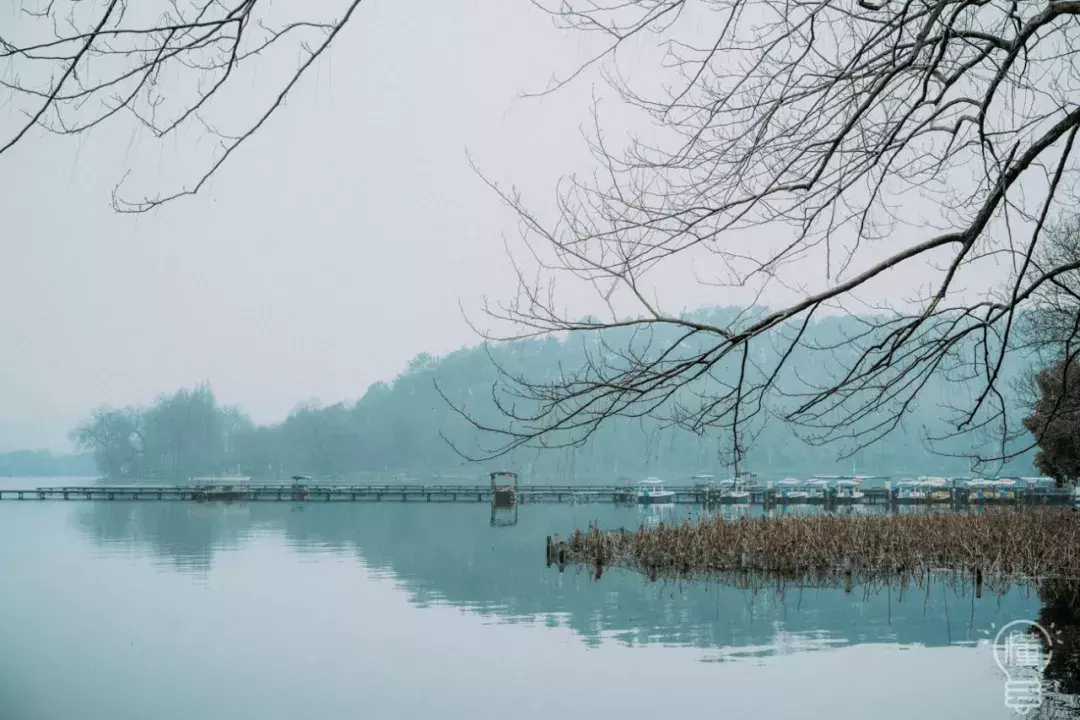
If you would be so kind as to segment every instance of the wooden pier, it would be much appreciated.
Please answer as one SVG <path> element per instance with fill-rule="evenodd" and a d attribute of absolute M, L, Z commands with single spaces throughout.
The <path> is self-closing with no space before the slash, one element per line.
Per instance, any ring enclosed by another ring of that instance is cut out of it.
<path fill-rule="evenodd" d="M 506 490 L 493 484 L 475 485 L 368 484 L 360 485 L 321 485 L 250 484 L 225 488 L 209 488 L 204 486 L 122 485 L 62 486 L 21 489 L 0 489 L 0 501 L 22 500 L 165 501 L 277 501 L 348 502 L 463 502 L 480 503 L 498 501 L 499 506 L 523 503 L 574 503 L 621 502 L 627 499 L 626 487 L 620 486 L 540 485 L 518 488 L 511 502 L 501 495 Z M 677 492 L 676 503 L 689 504 L 701 502 L 700 493 L 690 486 Z"/>
<path fill-rule="evenodd" d="M 502 488 L 489 485 L 433 485 L 411 484 L 322 485 L 250 484 L 216 487 L 180 485 L 104 485 L 41 487 L 29 489 L 0 489 L 0 501 L 24 500 L 161 501 L 386 502 L 452 502 L 491 503 Z M 1070 490 L 1017 489 L 1002 497 L 981 496 L 966 488 L 952 488 L 937 498 L 913 499 L 898 497 L 895 488 L 877 487 L 862 488 L 863 497 L 854 500 L 829 494 L 808 498 L 785 498 L 776 488 L 758 487 L 750 490 L 750 504 L 772 507 L 778 505 L 813 505 L 836 506 L 854 504 L 893 506 L 915 504 L 958 508 L 983 504 L 1072 505 L 1076 498 Z M 621 485 L 522 485 L 516 487 L 514 504 L 543 503 L 636 503 L 636 491 Z M 686 505 L 719 505 L 727 503 L 723 495 L 697 486 L 668 485 L 668 489 L 674 491 L 673 503 Z"/>

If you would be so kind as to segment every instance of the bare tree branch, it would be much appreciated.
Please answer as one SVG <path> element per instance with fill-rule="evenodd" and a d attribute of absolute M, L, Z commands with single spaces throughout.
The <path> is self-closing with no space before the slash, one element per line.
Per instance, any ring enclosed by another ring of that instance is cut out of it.
<path fill-rule="evenodd" d="M 540 440 L 579 443 L 613 415 L 660 415 L 700 432 L 713 427 L 734 434 L 765 412 L 792 424 L 811 443 L 844 442 L 849 453 L 899 428 L 933 378 L 947 378 L 965 388 L 966 400 L 950 409 L 954 434 L 993 430 L 1001 442 L 997 460 L 1011 455 L 1005 438 L 1018 439 L 1004 363 L 1009 352 L 1032 342 L 1026 318 L 1047 303 L 1058 303 L 1063 317 L 1076 318 L 1080 257 L 1046 254 L 1047 235 L 1074 213 L 1079 167 L 1073 150 L 1080 118 L 1075 89 L 1080 77 L 1080 1 L 1062 0 L 1019 6 L 1009 0 L 912 0 L 880 3 L 851 0 L 702 0 L 656 0 L 640 3 L 565 0 L 549 11 L 564 28 L 605 34 L 611 45 L 595 59 L 621 101 L 645 114 L 658 130 L 646 140 L 633 138 L 622 150 L 609 148 L 597 119 L 592 150 L 601 171 L 588 182 L 573 176 L 561 184 L 554 216 L 484 178 L 518 217 L 537 278 L 518 261 L 518 297 L 483 309 L 497 328 L 484 337 L 501 340 L 565 333 L 582 335 L 587 351 L 583 367 L 542 380 L 504 373 L 498 390 L 505 423 L 473 423 L 501 440 L 484 452 L 497 455 Z M 758 305 L 724 325 L 704 322 L 696 315 L 665 312 L 649 291 L 671 259 L 687 254 L 722 277 L 709 288 L 752 288 L 759 298 L 779 288 L 806 287 L 819 267 L 822 281 L 792 302 L 763 311 Z M 805 332 L 811 317 L 845 310 L 863 294 L 899 286 L 905 289 L 865 318 L 865 330 L 838 342 L 814 345 Z M 631 38 L 652 35 L 663 50 L 662 81 L 628 82 L 614 50 Z M 600 287 L 611 317 L 577 319 L 561 310 L 554 297 L 558 281 Z"/>
<path fill-rule="evenodd" d="M 196 179 L 175 191 L 134 200 L 125 199 L 119 184 L 113 193 L 114 210 L 140 214 L 177 198 L 198 193 L 239 146 L 258 131 L 282 105 L 289 94 L 353 16 L 361 0 L 341 0 L 338 15 L 319 5 L 304 6 L 293 19 L 264 0 L 159 0 L 136 4 L 113 0 L 42 0 L 11 28 L 0 29 L 0 105 L 10 106 L 26 116 L 7 137 L 0 135 L 0 157 L 24 140 L 35 126 L 60 135 L 77 135 L 125 115 L 159 140 L 192 126 L 219 139 L 218 153 Z M 232 93 L 239 68 L 276 48 L 300 50 L 300 65 L 276 80 L 278 91 L 265 107 L 254 109 L 254 116 L 240 121 L 240 129 L 227 133 L 207 119 L 215 101 Z"/>

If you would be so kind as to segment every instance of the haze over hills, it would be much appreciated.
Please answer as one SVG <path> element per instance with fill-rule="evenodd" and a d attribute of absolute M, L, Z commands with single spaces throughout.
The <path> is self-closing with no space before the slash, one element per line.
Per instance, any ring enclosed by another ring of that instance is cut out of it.
<path fill-rule="evenodd" d="M 92 453 L 87 452 L 74 454 L 57 454 L 47 450 L 22 450 L 6 453 L 0 453 L 0 477 L 67 477 L 94 476 L 98 471 Z"/>
<path fill-rule="evenodd" d="M 674 427 L 663 419 L 612 418 L 580 447 L 555 450 L 523 449 L 480 465 L 465 462 L 443 435 L 468 452 L 479 442 L 490 446 L 496 441 L 481 434 L 444 401 L 434 383 L 453 402 L 488 427 L 505 422 L 492 400 L 492 387 L 499 375 L 492 359 L 506 372 L 536 379 L 550 378 L 561 368 L 581 368 L 594 337 L 580 335 L 564 340 L 549 338 L 461 349 L 438 359 L 422 353 L 392 382 L 372 384 L 358 402 L 302 406 L 278 424 L 255 425 L 241 408 L 220 406 L 208 384 L 162 396 L 149 407 L 99 408 L 74 434 L 81 447 L 91 451 L 102 474 L 120 478 L 174 478 L 237 471 L 266 479 L 301 474 L 342 478 L 359 473 L 457 474 L 474 477 L 487 470 L 510 467 L 529 477 L 552 477 L 599 482 L 648 473 L 673 479 L 703 472 L 723 474 L 730 460 L 730 434 L 718 431 L 701 435 Z M 970 468 L 964 455 L 980 445 L 970 434 L 935 445 L 937 455 L 926 446 L 922 432 L 941 433 L 945 428 L 941 403 L 958 405 L 971 397 L 971 387 L 936 376 L 896 432 L 849 457 L 839 460 L 843 445 L 810 446 L 797 438 L 791 429 L 773 418 L 759 428 L 741 468 L 769 474 L 793 474 L 857 472 L 873 474 L 966 474 Z M 825 344 L 866 327 L 858 319 L 835 317 L 813 321 L 806 333 L 807 341 Z M 782 381 L 827 382 L 829 367 L 809 351 L 797 350 Z M 735 371 L 729 364 L 686 392 L 707 394 Z M 614 348 L 648 342 L 630 332 L 608 331 L 603 341 Z M 719 308 L 697 312 L 697 317 L 722 324 L 737 311 Z M 1015 376 L 1030 371 L 1023 359 L 1010 355 L 1004 375 Z M 1001 470 L 1005 472 L 1032 474 L 1030 453 Z M 760 345 L 753 350 L 764 366 L 777 348 Z M 650 340 L 661 346 L 667 339 L 659 329 Z"/>

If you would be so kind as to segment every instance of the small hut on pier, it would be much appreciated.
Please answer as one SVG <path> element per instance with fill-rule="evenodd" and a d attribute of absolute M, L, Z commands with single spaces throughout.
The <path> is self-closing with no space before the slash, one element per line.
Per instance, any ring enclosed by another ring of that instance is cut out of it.
<path fill-rule="evenodd" d="M 310 476 L 302 475 L 292 475 L 291 495 L 293 501 L 304 501 L 308 499 L 309 491 Z"/>
<path fill-rule="evenodd" d="M 517 494 L 518 478 L 516 473 L 507 471 L 499 471 L 490 473 L 491 487 L 491 501 L 494 508 L 508 508 L 517 505 Z"/>

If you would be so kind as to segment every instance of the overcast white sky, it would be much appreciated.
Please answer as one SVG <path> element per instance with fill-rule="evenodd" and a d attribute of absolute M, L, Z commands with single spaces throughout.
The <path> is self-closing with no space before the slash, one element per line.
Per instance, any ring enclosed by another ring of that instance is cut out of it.
<path fill-rule="evenodd" d="M 465 151 L 492 177 L 518 187 L 540 204 L 552 200 L 559 176 L 592 168 L 580 128 L 591 125 L 590 108 L 598 80 L 592 76 L 543 99 L 521 99 L 588 56 L 580 36 L 559 31 L 527 0 L 428 0 L 412 3 L 366 0 L 325 57 L 266 126 L 225 165 L 205 192 L 141 216 L 118 215 L 109 207 L 110 192 L 127 170 L 133 170 L 132 190 L 175 189 L 198 170 L 212 140 L 188 135 L 160 145 L 118 122 L 77 138 L 35 134 L 0 158 L 0 451 L 23 447 L 69 449 L 67 433 L 94 405 L 147 403 L 160 393 L 209 379 L 222 402 L 240 404 L 257 422 L 279 421 L 301 401 L 357 399 L 372 382 L 391 379 L 419 352 L 443 353 L 478 341 L 458 308 L 479 309 L 482 295 L 508 299 L 516 288 L 502 242 L 517 235 L 514 219 L 471 169 Z M 736 301 L 731 292 L 687 281 L 688 261 L 657 278 L 667 310 Z M 238 112 L 297 65 L 296 55 L 255 61 L 250 93 L 232 88 Z M 607 101 L 602 107 L 609 140 L 618 145 L 633 117 Z M 0 102 L 0 130 L 7 132 L 23 116 Z M 13 4 L 0 20 L 10 27 L 24 21 Z M 564 296 L 571 306 L 584 295 Z"/>
<path fill-rule="evenodd" d="M 141 217 L 119 216 L 109 208 L 110 191 L 129 166 L 179 182 L 192 147 L 154 145 L 116 124 L 77 139 L 38 134 L 0 161 L 0 349 L 0 450 L 24 447 L 68 449 L 67 432 L 93 405 L 149 402 L 158 393 L 210 379 L 221 401 L 240 404 L 258 421 L 281 420 L 300 400 L 358 398 L 372 382 L 391 379 L 418 352 L 442 353 L 477 341 L 458 308 L 479 306 L 481 293 L 507 296 L 513 288 L 501 239 L 515 224 L 467 164 L 466 150 L 493 175 L 539 193 L 551 193 L 558 174 L 579 167 L 585 151 L 577 127 L 588 120 L 589 83 L 543 100 L 518 100 L 520 92 L 543 87 L 554 69 L 574 64 L 579 39 L 561 34 L 528 1 L 482 0 L 420 3 L 365 2 L 324 59 L 283 110 L 216 176 L 210 191 Z M 265 75 L 296 64 L 262 61 L 257 71 Z M 6 128 L 20 119 L 10 108 L 0 116 Z M 21 21 L 14 8 L 5 23 Z"/>

